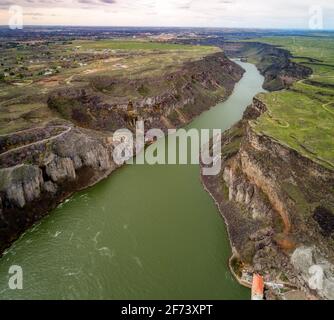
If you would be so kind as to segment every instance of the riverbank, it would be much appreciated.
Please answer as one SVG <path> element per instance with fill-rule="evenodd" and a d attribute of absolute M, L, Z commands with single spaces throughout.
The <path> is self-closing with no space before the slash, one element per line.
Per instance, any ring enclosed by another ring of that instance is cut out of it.
<path fill-rule="evenodd" d="M 221 210 L 220 207 L 218 199 L 219 198 L 218 194 L 214 195 L 213 192 L 213 188 L 208 187 L 208 180 L 210 180 L 209 176 L 205 178 L 202 174 L 203 165 L 201 165 L 201 182 L 204 189 L 210 196 L 214 202 L 222 217 L 227 228 L 228 237 L 232 251 L 232 254 L 228 260 L 228 266 L 231 273 L 238 283 L 248 289 L 251 289 L 252 285 L 253 284 L 249 281 L 245 281 L 238 275 L 237 274 L 233 267 L 232 262 L 235 259 L 239 259 L 238 254 L 238 253 L 231 240 L 229 221 L 225 216 Z"/>

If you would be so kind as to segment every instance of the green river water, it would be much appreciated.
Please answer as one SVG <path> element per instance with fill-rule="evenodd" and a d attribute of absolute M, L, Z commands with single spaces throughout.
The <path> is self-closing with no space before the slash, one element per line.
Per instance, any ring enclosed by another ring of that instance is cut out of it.
<path fill-rule="evenodd" d="M 213 200 L 204 190 L 200 181 L 199 165 L 127 165 L 113 173 L 109 178 L 84 191 L 76 193 L 35 226 L 26 232 L 6 253 L 0 261 L 0 299 L 250 299 L 250 292 L 235 281 L 228 269 L 228 258 L 232 254 L 224 223 Z M 263 78 L 252 64 L 237 62 L 247 71 L 227 101 L 219 104 L 194 120 L 187 128 L 216 128 L 225 130 L 240 119 L 245 108 L 251 103 L 253 96 L 262 90 Z M 23 290 L 10 290 L 8 286 L 8 271 L 11 265 L 20 265 L 23 270 Z"/>

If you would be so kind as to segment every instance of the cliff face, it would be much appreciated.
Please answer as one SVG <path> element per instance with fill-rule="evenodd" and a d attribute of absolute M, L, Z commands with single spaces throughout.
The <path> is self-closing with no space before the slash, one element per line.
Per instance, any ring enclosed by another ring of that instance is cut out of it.
<path fill-rule="evenodd" d="M 96 182 L 117 168 L 112 159 L 112 146 L 108 143 L 108 139 L 96 134 L 79 128 L 69 127 L 71 129 L 63 135 L 54 140 L 49 140 L 39 144 L 34 144 L 14 150 L 7 154 L 0 155 L 0 226 L 1 230 L 0 241 L 0 252 L 4 249 L 7 245 L 24 231 L 32 224 L 38 220 L 61 201 L 72 193 Z"/>
<path fill-rule="evenodd" d="M 111 80 L 114 90 L 124 90 L 125 85 L 130 92 L 122 98 L 115 93 L 103 94 L 91 86 L 73 89 L 65 89 L 54 92 L 49 98 L 50 107 L 56 109 L 66 120 L 52 121 L 44 127 L 30 129 L 0 137 L 0 253 L 24 231 L 72 193 L 95 183 L 108 175 L 118 167 L 113 161 L 112 135 L 114 130 L 121 128 L 135 129 L 135 120 L 141 119 L 145 121 L 146 130 L 153 127 L 165 129 L 182 126 L 194 117 L 229 95 L 237 81 L 242 77 L 244 70 L 227 58 L 221 53 L 185 65 L 181 71 L 168 74 L 160 79 L 147 79 L 144 86 L 143 80 L 132 81 L 105 79 L 97 82 L 106 88 Z M 136 96 L 138 88 L 146 96 L 131 100 L 128 96 Z"/>
<path fill-rule="evenodd" d="M 248 59 L 255 63 L 258 69 L 265 78 L 263 88 L 269 91 L 281 90 L 288 87 L 297 80 L 303 79 L 312 74 L 312 69 L 291 61 L 292 56 L 290 52 L 281 48 L 278 48 L 268 44 L 253 42 L 225 42 L 222 47 L 228 56 Z"/>
<path fill-rule="evenodd" d="M 204 184 L 216 201 L 226 221 L 232 245 L 243 264 L 252 272 L 259 272 L 274 282 L 280 279 L 323 298 L 334 299 L 334 253 L 333 246 L 334 224 L 334 196 L 333 191 L 334 173 L 302 156 L 287 146 L 255 131 L 250 120 L 257 118 L 267 108 L 263 103 L 255 98 L 253 104 L 246 111 L 243 120 L 224 134 L 222 142 L 222 155 L 223 165 L 219 176 L 202 177 Z M 321 277 L 315 286 L 315 272 Z"/>
<path fill-rule="evenodd" d="M 283 89 L 288 87 L 297 80 L 306 78 L 312 74 L 312 69 L 300 64 L 291 61 L 293 57 L 289 51 L 272 45 L 258 42 L 234 41 L 229 41 L 221 37 L 211 37 L 213 38 L 183 39 L 173 40 L 172 43 L 178 43 L 196 45 L 213 45 L 222 48 L 228 57 L 233 58 L 239 58 L 243 60 L 247 60 L 255 64 L 260 72 L 265 78 L 263 88 L 269 91 L 274 91 Z"/>
<path fill-rule="evenodd" d="M 240 80 L 243 73 L 242 68 L 226 58 L 223 53 L 217 53 L 205 57 L 201 60 L 185 63 L 180 70 L 165 74 L 160 77 L 134 79 L 114 78 L 106 76 L 93 77 L 88 84 L 83 87 L 57 90 L 48 98 L 48 104 L 50 108 L 58 111 L 62 116 L 80 126 L 97 130 L 114 131 L 120 128 L 134 129 L 136 120 L 144 118 L 146 129 L 157 128 L 165 129 L 183 126 L 210 106 L 227 97 L 233 89 L 236 82 Z"/>

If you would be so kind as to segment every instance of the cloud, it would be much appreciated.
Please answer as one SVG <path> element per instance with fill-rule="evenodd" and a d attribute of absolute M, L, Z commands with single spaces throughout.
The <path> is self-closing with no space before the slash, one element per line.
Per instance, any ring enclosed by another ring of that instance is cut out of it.
<path fill-rule="evenodd" d="M 235 0 L 112 0 L 0 0 L 0 24 L 6 24 L 6 9 L 13 4 L 23 6 L 25 13 L 42 13 L 39 17 L 35 15 L 40 24 L 87 25 L 105 25 L 172 26 L 224 27 L 236 27 L 299 28 L 308 28 L 310 6 L 317 5 L 323 10 L 325 28 L 334 28 L 334 0 L 328 0 Z M 26 18 L 29 24 L 29 14 L 25 14 Z M 90 10 L 88 15 L 86 9 Z"/>
<path fill-rule="evenodd" d="M 0 8 L 8 8 L 13 5 L 15 5 L 15 3 L 11 1 L 8 1 L 4 0 L 6 1 L 1 1 L 0 6 Z"/>
<path fill-rule="evenodd" d="M 100 0 L 100 2 L 107 4 L 113 4 L 117 1 L 111 0 Z"/>
<path fill-rule="evenodd" d="M 103 4 L 101 5 L 115 4 L 116 2 L 116 0 L 78 0 L 77 2 L 79 3 L 91 5 L 97 6 Z"/>

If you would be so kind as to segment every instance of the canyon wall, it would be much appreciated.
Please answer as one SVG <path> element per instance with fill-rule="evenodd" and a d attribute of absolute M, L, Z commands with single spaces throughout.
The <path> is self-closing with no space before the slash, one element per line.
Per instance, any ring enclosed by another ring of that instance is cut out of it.
<path fill-rule="evenodd" d="M 334 299 L 334 211 L 334 196 L 333 192 L 334 172 L 321 166 L 278 141 L 255 130 L 252 121 L 268 108 L 263 102 L 254 97 L 253 104 L 247 109 L 242 120 L 223 135 L 222 144 L 222 158 L 223 164 L 220 174 L 216 176 L 202 176 L 203 183 L 214 199 L 225 219 L 234 253 L 245 267 L 252 272 L 257 272 L 274 282 L 281 281 L 287 282 L 308 293 L 326 299 Z M 321 280 L 315 288 L 312 284 L 315 267 Z"/>
<path fill-rule="evenodd" d="M 144 119 L 146 129 L 155 128 L 167 129 L 183 126 L 209 107 L 229 96 L 233 89 L 235 84 L 242 77 L 243 71 L 238 65 L 226 58 L 225 54 L 221 52 L 207 56 L 200 60 L 187 62 L 178 70 L 166 74 L 162 73 L 159 77 L 148 77 L 133 79 L 100 76 L 91 78 L 89 83 L 79 87 L 61 88 L 50 95 L 48 102 L 50 108 L 57 111 L 65 118 L 79 126 L 99 130 L 114 131 L 120 128 L 126 128 L 134 130 L 137 119 Z"/>
<path fill-rule="evenodd" d="M 269 91 L 274 91 L 283 89 L 288 87 L 297 80 L 306 78 L 312 74 L 312 69 L 303 65 L 291 61 L 292 57 L 291 53 L 287 50 L 263 43 L 253 42 L 226 42 L 221 46 L 229 57 L 236 57 L 248 60 L 255 64 L 260 72 L 265 78 L 263 88 Z"/>
<path fill-rule="evenodd" d="M 235 41 L 226 39 L 223 37 L 214 37 L 210 38 L 182 39 L 170 41 L 174 43 L 178 43 L 196 45 L 207 45 L 221 47 L 229 58 L 236 58 L 248 61 L 255 64 L 260 72 L 265 78 L 263 88 L 269 91 L 274 91 L 288 88 L 294 81 L 306 78 L 312 74 L 312 69 L 303 65 L 296 63 L 292 61 L 293 56 L 289 51 L 272 45 L 258 42 L 248 41 Z M 246 39 L 241 34 L 241 39 Z"/>

